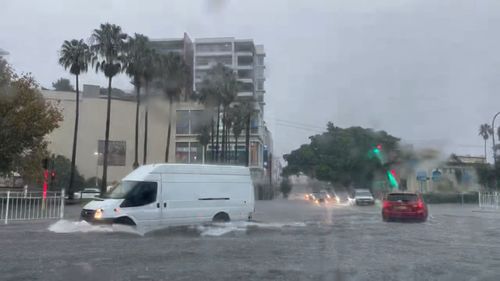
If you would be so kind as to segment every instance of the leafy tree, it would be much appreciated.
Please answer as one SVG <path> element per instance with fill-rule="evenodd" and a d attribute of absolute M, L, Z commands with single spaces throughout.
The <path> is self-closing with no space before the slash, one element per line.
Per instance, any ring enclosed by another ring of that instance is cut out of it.
<path fill-rule="evenodd" d="M 485 158 L 487 157 L 486 146 L 487 141 L 489 137 L 489 136 L 493 134 L 493 130 L 489 124 L 485 123 L 486 124 L 481 124 L 479 130 L 479 135 L 482 136 L 482 137 L 484 141 L 484 154 Z"/>
<path fill-rule="evenodd" d="M 79 76 L 82 72 L 86 72 L 91 58 L 90 50 L 87 44 L 82 39 L 78 40 L 74 39 L 70 41 L 64 41 L 60 53 L 59 62 L 65 69 L 69 69 L 71 74 L 75 75 L 76 85 L 76 102 L 75 119 L 73 140 L 71 164 L 71 168 L 70 179 L 68 189 L 68 193 L 69 199 L 73 199 L 73 177 L 75 169 L 76 161 L 77 142 L 79 119 L 79 103 L 80 99 L 79 84 Z M 60 88 L 63 85 L 71 86 L 68 79 L 61 79 L 58 80 Z M 53 83 L 54 88 L 57 88 Z"/>
<path fill-rule="evenodd" d="M 55 91 L 63 91 L 74 92 L 75 90 L 73 86 L 71 84 L 69 79 L 61 78 L 54 82 L 52 84 L 52 88 L 53 87 Z M 79 44 L 80 42 L 86 46 L 88 46 L 82 41 L 84 40 L 77 41 L 79 40 L 72 40 L 71 42 L 67 41 L 64 42 L 61 52 L 61 56 L 63 55 L 63 52 L 67 52 L 71 50 L 76 47 L 76 46 L 72 44 Z M 61 57 L 60 59 L 60 64 L 62 64 L 61 61 Z M 68 68 L 71 66 L 68 66 L 64 68 Z"/>
<path fill-rule="evenodd" d="M 283 195 L 284 198 L 288 198 L 289 195 L 292 189 L 292 186 L 288 178 L 289 177 L 285 177 L 281 182 L 280 186 L 280 190 Z"/>
<path fill-rule="evenodd" d="M 94 54 L 92 58 L 92 63 L 95 67 L 97 71 L 101 71 L 108 79 L 108 84 L 107 107 L 106 118 L 105 141 L 103 157 L 103 172 L 101 190 L 102 195 L 106 192 L 107 176 L 108 160 L 109 138 L 110 122 L 111 102 L 112 78 L 122 71 L 124 66 L 125 42 L 127 35 L 121 31 L 121 27 L 113 24 L 105 23 L 106 24 L 101 24 L 99 29 L 95 29 L 92 35 L 91 39 L 93 43 L 90 48 Z"/>
<path fill-rule="evenodd" d="M 53 169 L 56 175 L 54 180 L 49 180 L 49 189 L 54 190 L 60 190 L 65 187 L 69 185 L 71 180 L 73 181 L 73 186 L 76 188 L 73 190 L 68 190 L 68 196 L 71 197 L 74 190 L 79 190 L 83 189 L 85 181 L 83 176 L 81 175 L 76 167 L 73 171 L 73 175 L 71 169 L 71 161 L 67 158 L 61 155 L 58 155 L 52 158 L 53 164 Z M 71 178 L 73 177 L 73 180 Z"/>
<path fill-rule="evenodd" d="M 368 186 L 373 180 L 376 173 L 383 173 L 393 164 L 398 161 L 400 152 L 397 148 L 399 139 L 392 136 L 383 131 L 376 132 L 370 129 L 366 129 L 359 127 L 352 127 L 345 129 L 335 127 L 332 123 L 328 123 L 326 132 L 310 137 L 310 143 L 302 145 L 299 149 L 295 150 L 283 157 L 288 163 L 283 172 L 285 176 L 302 173 L 312 178 L 329 182 L 336 183 L 346 186 L 353 184 L 357 186 Z M 382 147 L 381 151 L 374 149 L 380 144 Z"/>
<path fill-rule="evenodd" d="M 40 170 L 35 166 L 27 168 L 26 163 L 39 159 L 46 154 L 46 142 L 43 138 L 57 127 L 59 122 L 62 121 L 62 115 L 58 108 L 43 99 L 43 97 L 38 90 L 38 86 L 34 79 L 26 74 L 18 78 L 9 66 L 4 60 L 0 58 L 0 168 L 0 174 L 7 174 L 13 171 L 27 172 L 31 168 L 35 170 L 30 176 L 37 172 L 41 173 L 41 162 L 38 162 Z M 27 175 L 22 174 L 24 178 Z"/>
<path fill-rule="evenodd" d="M 165 162 L 168 162 L 171 138 L 171 121 L 173 118 L 173 103 L 179 99 L 182 93 L 182 89 L 184 88 L 186 79 L 189 74 L 189 70 L 183 59 L 176 53 L 171 52 L 164 55 L 160 56 L 158 70 L 157 74 L 159 79 L 159 85 L 169 102 L 169 113 L 166 143 L 165 154 Z"/>

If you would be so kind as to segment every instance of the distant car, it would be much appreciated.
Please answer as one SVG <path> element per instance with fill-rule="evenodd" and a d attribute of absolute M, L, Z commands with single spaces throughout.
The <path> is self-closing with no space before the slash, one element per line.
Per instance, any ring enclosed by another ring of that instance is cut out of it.
<path fill-rule="evenodd" d="M 373 196 L 369 190 L 356 190 L 355 193 L 354 197 L 354 201 L 356 205 L 374 205 L 375 201 L 374 197 Z"/>
<path fill-rule="evenodd" d="M 405 219 L 412 220 L 425 221 L 428 215 L 428 211 L 427 207 L 420 194 L 412 193 L 388 193 L 383 201 L 382 216 L 384 221 L 400 220 Z"/>
<path fill-rule="evenodd" d="M 100 194 L 100 189 L 98 188 L 84 188 L 83 190 L 74 193 L 74 198 L 77 199 L 91 199 L 99 196 Z"/>

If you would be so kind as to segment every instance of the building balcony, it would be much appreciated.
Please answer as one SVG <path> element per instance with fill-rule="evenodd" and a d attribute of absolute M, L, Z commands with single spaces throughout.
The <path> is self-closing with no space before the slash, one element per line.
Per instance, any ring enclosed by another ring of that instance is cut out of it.
<path fill-rule="evenodd" d="M 242 70 L 249 70 L 253 69 L 253 65 L 251 64 L 247 64 L 249 65 L 237 65 L 237 67 L 235 68 Z"/>
<path fill-rule="evenodd" d="M 231 51 L 216 51 L 210 52 L 196 51 L 195 54 L 195 56 L 222 56 L 233 55 L 233 52 Z"/>
<path fill-rule="evenodd" d="M 250 51 L 237 51 L 235 52 L 237 56 L 252 56 L 252 58 L 254 54 Z"/>
<path fill-rule="evenodd" d="M 237 97 L 242 97 L 240 98 L 249 97 L 253 97 L 254 93 L 253 92 L 245 91 L 247 92 L 241 91 L 243 92 L 238 92 L 237 95 Z"/>
<path fill-rule="evenodd" d="M 254 82 L 252 78 L 238 78 L 237 80 L 244 83 L 252 83 Z"/>

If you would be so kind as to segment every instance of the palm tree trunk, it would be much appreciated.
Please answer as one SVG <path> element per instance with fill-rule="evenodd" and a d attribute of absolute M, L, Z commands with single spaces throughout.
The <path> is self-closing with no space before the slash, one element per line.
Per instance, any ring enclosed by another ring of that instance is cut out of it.
<path fill-rule="evenodd" d="M 211 152 L 211 162 L 213 162 L 215 154 L 214 145 L 214 127 L 215 123 L 213 119 L 213 117 L 212 115 L 211 122 L 211 149 L 212 147 Z"/>
<path fill-rule="evenodd" d="M 166 142 L 165 159 L 165 163 L 167 163 L 170 161 L 168 160 L 169 156 L 170 144 L 171 133 L 172 107 L 173 99 L 171 95 L 169 95 L 169 118 L 168 123 L 167 138 Z"/>
<path fill-rule="evenodd" d="M 148 122 L 149 98 L 149 88 L 147 80 L 145 83 L 145 106 L 144 133 L 143 155 L 143 164 L 144 166 L 147 162 L 147 157 L 148 137 Z"/>
<path fill-rule="evenodd" d="M 74 131 L 73 142 L 72 153 L 70 173 L 70 180 L 68 188 L 68 197 L 69 199 L 73 199 L 73 191 L 72 193 L 73 188 L 74 176 L 76 161 L 77 139 L 78 134 L 79 114 L 79 79 L 77 74 L 76 76 L 76 98 L 75 119 Z"/>
<path fill-rule="evenodd" d="M 237 148 L 238 142 L 238 138 L 235 134 L 235 150 L 234 148 L 235 153 L 235 157 L 234 158 L 236 166 L 238 163 L 239 165 L 238 160 Z"/>
<path fill-rule="evenodd" d="M 222 134 L 221 153 L 221 162 L 225 162 L 225 150 L 226 138 L 225 140 L 226 134 L 226 111 L 225 106 L 222 111 L 223 111 L 222 116 Z"/>
<path fill-rule="evenodd" d="M 487 140 L 485 138 L 484 141 L 484 149 L 485 161 L 486 163 L 487 152 L 486 148 L 486 144 Z"/>
<path fill-rule="evenodd" d="M 101 195 L 103 195 L 106 191 L 107 183 L 107 179 L 108 157 L 108 151 L 109 137 L 110 123 L 111 101 L 112 79 L 112 77 L 108 77 L 108 87 L 107 106 L 106 119 L 105 140 L 104 144 L 103 163 L 103 173 L 101 187 Z"/>
<path fill-rule="evenodd" d="M 250 151 L 249 152 L 250 140 L 250 130 L 251 116 L 250 113 L 247 117 L 246 132 L 246 138 L 245 142 L 246 146 L 246 164 L 245 164 L 247 167 L 250 166 L 250 159 L 249 155 Z"/>
<path fill-rule="evenodd" d="M 136 105 L 135 124 L 135 142 L 134 159 L 133 168 L 135 169 L 139 166 L 138 159 L 138 151 L 139 125 L 139 120 L 140 100 L 140 88 L 137 84 L 136 89 Z"/>
<path fill-rule="evenodd" d="M 215 158 L 216 156 L 216 162 L 220 161 L 219 160 L 219 135 L 220 117 L 220 105 L 219 103 L 217 110 L 217 119 L 216 136 L 216 153 Z"/>

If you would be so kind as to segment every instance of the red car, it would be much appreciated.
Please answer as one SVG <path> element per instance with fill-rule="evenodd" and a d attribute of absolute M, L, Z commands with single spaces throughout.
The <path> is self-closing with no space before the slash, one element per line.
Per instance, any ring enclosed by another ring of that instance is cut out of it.
<path fill-rule="evenodd" d="M 428 214 L 428 210 L 426 205 L 423 200 L 422 196 L 420 194 L 412 193 L 390 193 L 385 196 L 383 203 L 382 216 L 384 221 L 399 220 L 408 219 L 406 220 L 411 220 L 426 221 Z"/>

